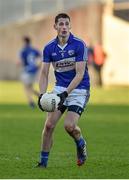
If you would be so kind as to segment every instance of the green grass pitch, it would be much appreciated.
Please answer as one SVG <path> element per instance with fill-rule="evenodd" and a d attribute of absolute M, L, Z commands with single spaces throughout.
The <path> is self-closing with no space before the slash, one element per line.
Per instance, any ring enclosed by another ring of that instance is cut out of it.
<path fill-rule="evenodd" d="M 87 139 L 88 147 L 88 159 L 85 165 L 81 167 L 76 167 L 76 152 L 74 143 L 70 137 L 65 132 L 63 125 L 63 116 L 55 130 L 53 147 L 50 154 L 48 168 L 46 169 L 38 169 L 34 167 L 39 159 L 41 133 L 45 118 L 45 113 L 43 113 L 37 108 L 32 110 L 27 106 L 25 97 L 20 83 L 14 82 L 1 82 L 0 85 L 0 179 L 52 179 L 85 179 L 89 178 L 100 179 L 120 179 L 129 178 L 129 95 L 128 88 L 117 87 L 109 88 L 95 88 L 91 90 L 91 98 L 89 103 L 79 122 L 81 128 L 84 135 Z"/>

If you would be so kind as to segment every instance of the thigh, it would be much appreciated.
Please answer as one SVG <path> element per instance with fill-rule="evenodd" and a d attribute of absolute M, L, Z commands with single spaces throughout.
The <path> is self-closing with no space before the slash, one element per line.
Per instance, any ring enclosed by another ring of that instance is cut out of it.
<path fill-rule="evenodd" d="M 64 126 L 70 125 L 68 126 L 75 127 L 78 123 L 78 121 L 80 117 L 80 115 L 76 113 L 71 111 L 67 111 L 67 112 L 64 122 Z"/>
<path fill-rule="evenodd" d="M 59 120 L 61 118 L 62 114 L 59 110 L 56 111 L 47 113 L 47 116 L 45 124 L 46 123 L 50 124 L 54 126 L 55 126 Z"/>
<path fill-rule="evenodd" d="M 36 74 L 32 74 L 24 72 L 23 72 L 21 76 L 21 79 L 23 83 L 27 86 L 27 85 L 31 85 L 35 82 Z"/>

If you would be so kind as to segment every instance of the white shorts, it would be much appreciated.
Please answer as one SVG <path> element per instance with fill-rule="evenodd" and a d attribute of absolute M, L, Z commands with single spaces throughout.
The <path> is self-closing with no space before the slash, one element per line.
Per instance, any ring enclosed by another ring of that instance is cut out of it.
<path fill-rule="evenodd" d="M 21 76 L 21 80 L 24 84 L 29 85 L 33 84 L 35 82 L 36 78 L 36 72 L 35 74 L 25 73 L 27 72 L 22 72 Z"/>
<path fill-rule="evenodd" d="M 75 90 L 71 90 L 73 91 L 69 94 L 64 103 L 64 105 L 68 107 L 68 106 L 75 105 L 80 107 L 84 109 L 86 105 L 88 102 L 90 95 L 90 94 L 89 90 L 81 89 L 73 89 Z M 53 90 L 54 93 L 58 94 L 63 92 L 67 89 L 66 88 L 58 86 L 55 86 Z"/>

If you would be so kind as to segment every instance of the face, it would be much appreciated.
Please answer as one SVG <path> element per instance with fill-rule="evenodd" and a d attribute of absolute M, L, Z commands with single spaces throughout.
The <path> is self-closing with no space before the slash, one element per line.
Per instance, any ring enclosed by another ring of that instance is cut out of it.
<path fill-rule="evenodd" d="M 60 18 L 56 24 L 55 23 L 54 27 L 57 31 L 58 36 L 64 38 L 69 36 L 71 26 L 70 28 L 70 22 L 68 18 Z"/>

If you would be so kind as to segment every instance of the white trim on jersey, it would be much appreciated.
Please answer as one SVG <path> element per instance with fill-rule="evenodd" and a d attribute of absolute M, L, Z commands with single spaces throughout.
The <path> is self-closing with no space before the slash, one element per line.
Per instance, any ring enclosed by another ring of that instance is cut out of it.
<path fill-rule="evenodd" d="M 45 45 L 43 49 L 47 48 L 45 47 L 51 44 L 56 40 L 54 39 L 52 40 Z"/>
<path fill-rule="evenodd" d="M 74 37 L 72 38 L 78 41 L 83 43 L 84 47 L 84 51 L 83 60 L 87 61 L 88 60 L 87 55 L 87 49 L 86 45 L 84 41 L 76 37 Z"/>
<path fill-rule="evenodd" d="M 58 45 L 60 44 L 56 45 L 61 49 L 64 50 L 64 48 L 69 44 L 67 43 L 63 46 Z"/>

